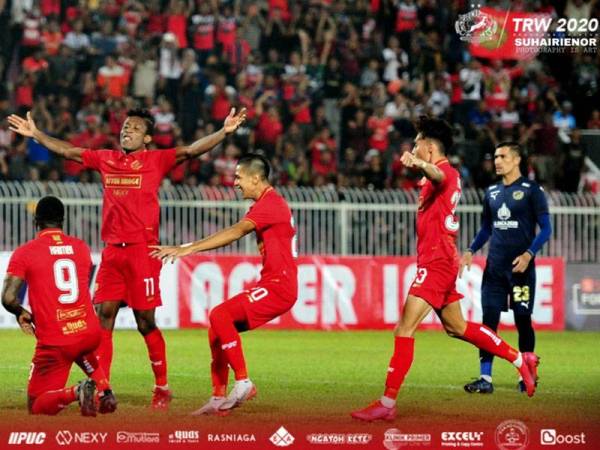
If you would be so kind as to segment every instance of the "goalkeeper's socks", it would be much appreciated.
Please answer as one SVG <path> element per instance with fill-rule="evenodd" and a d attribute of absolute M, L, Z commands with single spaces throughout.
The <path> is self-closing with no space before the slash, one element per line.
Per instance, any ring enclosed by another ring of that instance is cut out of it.
<path fill-rule="evenodd" d="M 155 379 L 155 384 L 159 386 L 167 385 L 167 371 L 166 348 L 165 342 L 161 332 L 157 327 L 156 329 L 144 336 L 148 351 L 148 353 Z"/>
<path fill-rule="evenodd" d="M 518 351 L 509 345 L 493 331 L 484 325 L 471 322 L 467 322 L 465 333 L 461 338 L 483 350 L 494 355 L 502 358 L 512 363 L 514 363 L 520 354 Z"/>
<path fill-rule="evenodd" d="M 37 414 L 56 415 L 61 411 L 69 404 L 73 402 L 77 399 L 77 386 L 51 391 L 47 391 L 36 398 L 31 408 L 32 414 Z"/>
<path fill-rule="evenodd" d="M 396 336 L 394 344 L 394 353 L 389 364 L 385 387 L 384 396 L 391 400 L 396 400 L 400 388 L 412 364 L 414 356 L 414 338 L 410 337 L 402 337 Z"/>

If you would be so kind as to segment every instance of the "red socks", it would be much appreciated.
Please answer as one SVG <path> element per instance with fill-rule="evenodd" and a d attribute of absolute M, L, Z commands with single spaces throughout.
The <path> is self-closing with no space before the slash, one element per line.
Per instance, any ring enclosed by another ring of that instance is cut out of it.
<path fill-rule="evenodd" d="M 69 404 L 73 402 L 77 399 L 75 391 L 76 391 L 76 387 L 70 387 L 59 390 L 45 392 L 36 398 L 31 408 L 32 414 L 37 414 L 56 415 Z"/>
<path fill-rule="evenodd" d="M 242 348 L 240 337 L 234 324 L 234 319 L 230 313 L 228 306 L 234 307 L 239 306 L 242 311 L 233 311 L 239 315 L 245 316 L 241 305 L 225 305 L 229 302 L 225 302 L 212 310 L 209 317 L 212 330 L 218 339 L 218 343 L 221 351 L 225 353 L 227 361 L 234 371 L 236 380 L 248 378 L 247 370 Z M 240 318 L 236 317 L 236 320 Z"/>
<path fill-rule="evenodd" d="M 221 348 L 221 345 L 219 340 L 212 328 L 208 328 L 208 333 L 209 343 L 212 355 L 211 368 L 211 376 L 213 388 L 213 396 L 218 397 L 222 397 L 226 395 L 229 373 L 229 369 L 227 356 Z"/>
<path fill-rule="evenodd" d="M 81 368 L 95 383 L 98 391 L 101 392 L 105 390 L 110 388 L 109 382 L 100 364 L 99 359 L 100 359 L 97 355 L 97 351 L 88 354 L 83 357 L 76 362 Z"/>
<path fill-rule="evenodd" d="M 143 337 L 145 341 L 148 349 L 148 353 L 153 371 L 155 376 L 155 384 L 158 386 L 167 386 L 167 371 L 166 348 L 165 341 L 158 327 L 151 332 Z"/>
<path fill-rule="evenodd" d="M 508 344 L 490 329 L 484 325 L 471 322 L 467 322 L 467 326 L 464 334 L 461 338 L 483 350 L 494 355 L 504 359 L 512 363 L 517 359 L 519 352 Z"/>
<path fill-rule="evenodd" d="M 395 337 L 394 352 L 389 364 L 384 395 L 385 396 L 391 399 L 396 399 L 400 388 L 412 364 L 414 355 L 414 338 L 410 337 Z"/>
<path fill-rule="evenodd" d="M 112 330 L 107 330 L 101 327 L 101 339 L 100 344 L 96 352 L 100 366 L 105 374 L 107 379 L 110 379 L 110 372 L 113 354 L 113 349 Z"/>

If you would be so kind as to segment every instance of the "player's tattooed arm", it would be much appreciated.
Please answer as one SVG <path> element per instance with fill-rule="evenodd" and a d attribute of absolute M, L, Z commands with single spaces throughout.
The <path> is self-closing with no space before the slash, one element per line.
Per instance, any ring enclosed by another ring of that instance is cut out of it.
<path fill-rule="evenodd" d="M 436 165 L 429 163 L 417 157 L 410 152 L 404 152 L 401 158 L 401 162 L 407 167 L 412 168 L 417 168 L 421 170 L 426 178 L 430 180 L 435 183 L 440 183 L 444 180 L 445 176 L 444 172 L 439 169 Z"/>
<path fill-rule="evenodd" d="M 197 241 L 177 246 L 148 246 L 152 249 L 150 255 L 165 262 L 173 262 L 178 258 L 204 251 L 207 251 L 225 246 L 239 239 L 254 230 L 255 224 L 248 220 L 243 220 L 230 227 L 217 232 L 207 237 Z"/>
<path fill-rule="evenodd" d="M 10 126 L 10 130 L 16 133 L 26 137 L 32 138 L 53 152 L 58 154 L 64 157 L 82 163 L 82 158 L 83 148 L 77 147 L 65 141 L 51 137 L 42 131 L 38 129 L 32 117 L 31 112 L 27 112 L 26 119 L 13 114 L 8 117 L 8 121 Z"/>
<path fill-rule="evenodd" d="M 186 159 L 197 157 L 211 149 L 222 142 L 228 134 L 232 133 L 246 120 L 246 109 L 242 108 L 237 115 L 234 108 L 233 107 L 225 120 L 223 128 L 186 146 L 181 146 L 176 148 L 176 158 L 178 163 Z"/>
<path fill-rule="evenodd" d="M 30 312 L 28 311 L 19 304 L 18 297 L 18 293 L 25 280 L 18 277 L 8 274 L 7 273 L 2 290 L 2 304 L 6 310 L 15 315 L 18 323 L 24 333 L 34 335 L 33 318 Z"/>

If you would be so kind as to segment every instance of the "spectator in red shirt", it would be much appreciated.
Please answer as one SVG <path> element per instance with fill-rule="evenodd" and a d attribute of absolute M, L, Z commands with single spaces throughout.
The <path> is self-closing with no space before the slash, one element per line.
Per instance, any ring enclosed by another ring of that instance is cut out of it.
<path fill-rule="evenodd" d="M 187 18 L 189 15 L 189 11 L 186 11 L 186 2 L 181 0 L 176 0 L 171 3 L 167 19 L 167 30 L 176 36 L 179 48 L 188 48 L 187 31 Z"/>
<path fill-rule="evenodd" d="M 44 57 L 44 53 L 41 47 L 37 47 L 34 52 L 32 56 L 26 57 L 23 61 L 22 65 L 24 71 L 35 74 L 41 71 L 46 71 L 49 66 L 47 61 Z"/>
<path fill-rule="evenodd" d="M 378 107 L 373 115 L 367 120 L 367 127 L 370 131 L 372 133 L 369 140 L 369 146 L 382 152 L 386 151 L 389 145 L 389 133 L 393 128 L 393 120 L 389 117 L 384 116 L 384 107 Z"/>
<path fill-rule="evenodd" d="M 126 94 L 129 81 L 129 78 L 126 70 L 122 66 L 118 65 L 113 56 L 107 56 L 105 65 L 100 68 L 97 77 L 97 83 L 100 88 L 102 88 L 106 97 L 110 97 L 121 98 Z"/>
<path fill-rule="evenodd" d="M 280 142 L 284 129 L 283 125 L 281 121 L 279 112 L 276 106 L 269 106 L 266 111 L 260 114 L 257 126 L 255 130 L 255 147 L 263 149 L 270 157 L 274 154 L 276 149 L 280 146 Z M 261 105 L 260 109 L 263 109 Z"/>

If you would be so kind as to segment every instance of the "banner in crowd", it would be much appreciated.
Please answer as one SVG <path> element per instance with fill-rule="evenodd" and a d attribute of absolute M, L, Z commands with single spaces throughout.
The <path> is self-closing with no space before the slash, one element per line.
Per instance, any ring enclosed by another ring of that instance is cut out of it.
<path fill-rule="evenodd" d="M 363 257 L 303 256 L 298 259 L 298 276 L 299 288 L 298 299 L 291 311 L 266 326 L 277 328 L 338 329 L 378 329 L 389 328 L 398 321 L 403 302 L 416 274 L 416 257 Z M 179 311 L 179 323 L 181 327 L 207 326 L 210 309 L 254 284 L 259 277 L 260 267 L 260 258 L 251 256 L 209 255 L 196 255 L 180 260 L 177 269 L 177 280 Z M 564 330 L 564 261 L 560 258 L 540 258 L 536 260 L 537 272 L 536 296 L 533 320 L 537 329 Z M 456 285 L 464 297 L 461 304 L 465 316 L 468 320 L 481 321 L 480 289 L 485 259 L 476 257 L 470 271 L 466 271 Z M 435 314 L 431 313 L 423 322 L 423 328 L 441 328 L 440 322 Z M 502 314 L 502 324 L 513 325 L 512 314 Z"/>

